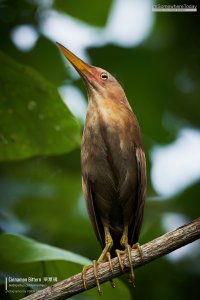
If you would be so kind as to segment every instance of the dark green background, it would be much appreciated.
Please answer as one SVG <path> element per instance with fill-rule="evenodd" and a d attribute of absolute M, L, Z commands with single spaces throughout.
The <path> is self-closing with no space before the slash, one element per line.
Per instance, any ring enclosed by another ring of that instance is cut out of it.
<path fill-rule="evenodd" d="M 80 151 L 80 139 L 81 127 L 63 103 L 56 89 L 67 80 L 77 86 L 86 94 L 85 88 L 81 81 L 72 79 L 54 42 L 41 34 L 33 49 L 27 52 L 22 52 L 14 46 L 10 38 L 11 30 L 21 24 L 32 24 L 39 33 L 38 11 L 47 9 L 36 1 L 23 0 L 19 1 L 6 0 L 0 2 L 0 45 L 1 55 L 0 86 L 0 205 L 0 231 L 21 234 L 32 238 L 37 241 L 65 249 L 92 259 L 99 257 L 100 248 L 96 240 L 87 216 L 81 190 Z M 94 46 L 86 50 L 94 66 L 100 66 L 117 75 L 140 122 L 147 159 L 148 175 L 148 197 L 156 195 L 152 185 L 150 175 L 151 165 L 149 153 L 155 144 L 166 145 L 174 141 L 180 129 L 186 127 L 199 129 L 200 125 L 200 38 L 199 19 L 197 13 L 156 13 L 153 30 L 143 43 L 134 48 L 125 48 L 110 44 L 100 47 Z M 200 292 L 200 253 L 189 254 L 184 259 L 174 262 L 162 258 L 136 271 L 136 288 L 132 288 L 125 280 L 125 285 L 119 282 L 115 290 L 103 286 L 104 295 L 103 299 L 155 299 L 198 299 Z M 28 276 L 32 272 L 37 275 L 58 276 L 60 280 L 81 270 L 81 265 L 66 261 L 61 264 L 58 260 L 48 263 L 48 257 L 43 263 L 47 268 L 42 268 L 31 260 L 26 264 L 22 258 L 28 254 L 13 237 L 7 236 L 0 246 L 1 286 L 0 299 L 11 299 L 9 295 L 4 295 L 4 277 L 13 272 L 21 276 Z M 164 233 L 162 218 L 164 213 L 176 213 L 184 215 L 189 221 L 200 215 L 199 189 L 200 185 L 198 180 L 196 183 L 170 199 L 164 201 L 147 199 L 144 223 L 139 243 L 146 242 Z M 58 10 L 96 26 L 103 27 L 106 23 L 111 7 L 112 1 L 98 1 L 94 3 L 90 1 L 54 0 L 51 5 Z M 180 82 L 181 86 L 192 80 L 194 86 L 192 92 L 184 93 L 175 83 L 177 76 L 182 72 L 186 73 L 186 82 Z M 99 299 L 96 290 L 91 293 L 80 295 L 74 299 Z M 16 243 L 18 263 L 5 254 L 13 251 Z M 167 125 L 163 123 L 163 117 L 169 115 Z"/>

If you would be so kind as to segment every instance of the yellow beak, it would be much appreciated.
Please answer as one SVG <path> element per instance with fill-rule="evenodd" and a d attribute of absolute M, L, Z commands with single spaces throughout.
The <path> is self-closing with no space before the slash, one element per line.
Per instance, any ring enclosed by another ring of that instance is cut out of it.
<path fill-rule="evenodd" d="M 62 45 L 60 43 L 56 42 L 57 45 L 64 55 L 68 60 L 75 68 L 79 73 L 87 78 L 89 74 L 93 73 L 92 72 L 92 67 L 83 61 L 70 51 Z"/>

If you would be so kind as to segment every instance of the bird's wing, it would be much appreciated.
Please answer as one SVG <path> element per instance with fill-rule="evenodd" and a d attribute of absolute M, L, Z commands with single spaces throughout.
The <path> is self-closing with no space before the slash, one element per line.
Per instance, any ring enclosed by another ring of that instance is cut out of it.
<path fill-rule="evenodd" d="M 92 185 L 89 179 L 86 175 L 83 175 L 82 178 L 82 184 L 83 192 L 86 202 L 88 212 L 93 228 L 95 232 L 96 236 L 100 243 L 102 248 L 104 247 L 103 241 L 104 233 L 103 227 L 101 222 L 100 221 L 97 213 L 96 212 L 95 205 L 93 197 L 94 197 L 92 190 Z"/>
<path fill-rule="evenodd" d="M 147 186 L 146 179 L 146 163 L 145 154 L 142 148 L 137 146 L 135 150 L 137 166 L 138 182 L 138 189 L 136 198 L 134 202 L 134 206 L 135 206 L 133 217 L 129 226 L 130 230 L 130 244 L 135 244 L 138 240 L 140 231 L 143 219 L 144 208 L 146 192 L 146 184 Z"/>

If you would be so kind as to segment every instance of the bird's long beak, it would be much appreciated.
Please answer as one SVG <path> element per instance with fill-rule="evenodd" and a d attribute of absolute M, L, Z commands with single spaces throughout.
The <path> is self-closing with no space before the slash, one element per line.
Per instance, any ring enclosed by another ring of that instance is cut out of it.
<path fill-rule="evenodd" d="M 86 78 L 87 79 L 89 79 L 90 75 L 92 75 L 92 68 L 94 68 L 83 61 L 70 51 L 62 45 L 60 43 L 56 42 L 56 43 L 59 48 L 63 53 L 64 55 L 68 60 L 80 74 L 82 76 Z"/>

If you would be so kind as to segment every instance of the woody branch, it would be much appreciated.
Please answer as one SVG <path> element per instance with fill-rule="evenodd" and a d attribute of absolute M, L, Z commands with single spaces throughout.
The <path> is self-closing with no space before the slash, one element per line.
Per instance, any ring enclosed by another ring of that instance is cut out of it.
<path fill-rule="evenodd" d="M 190 223 L 183 226 L 173 231 L 167 233 L 141 246 L 141 248 L 143 255 L 143 260 L 137 249 L 133 249 L 131 253 L 133 260 L 133 267 L 138 268 L 158 258 L 167 254 L 192 242 L 200 238 L 200 217 Z M 26 297 L 22 300 L 57 300 L 66 299 L 85 290 L 84 287 L 82 277 L 82 273 L 79 273 L 67 279 L 66 279 L 46 288 Z M 122 256 L 122 260 L 124 265 L 124 272 L 120 268 L 118 260 L 116 257 L 112 259 L 113 271 L 111 272 L 109 268 L 108 262 L 99 264 L 98 269 L 99 279 L 100 283 L 102 283 L 119 276 L 123 273 L 129 270 L 129 261 L 126 253 Z M 90 289 L 96 286 L 96 281 L 94 276 L 93 267 L 87 271 L 86 282 L 87 280 L 87 289 Z"/>

